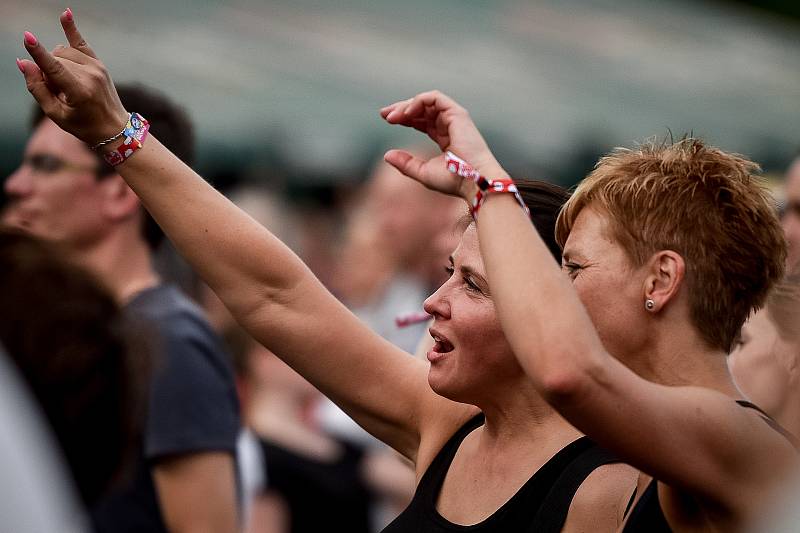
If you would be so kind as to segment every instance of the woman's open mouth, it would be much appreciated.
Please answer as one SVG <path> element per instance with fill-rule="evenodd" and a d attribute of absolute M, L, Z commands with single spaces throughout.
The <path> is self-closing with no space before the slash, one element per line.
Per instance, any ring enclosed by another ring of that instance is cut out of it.
<path fill-rule="evenodd" d="M 445 337 L 432 329 L 429 331 L 432 338 L 434 339 L 435 343 L 426 356 L 430 362 L 441 359 L 446 354 L 454 350 L 453 344 Z"/>

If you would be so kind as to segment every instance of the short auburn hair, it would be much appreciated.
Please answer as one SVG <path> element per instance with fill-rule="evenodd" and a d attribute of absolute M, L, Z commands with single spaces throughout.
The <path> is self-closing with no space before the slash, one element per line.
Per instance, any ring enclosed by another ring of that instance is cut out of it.
<path fill-rule="evenodd" d="M 672 250 L 684 257 L 692 323 L 711 347 L 729 352 L 749 312 L 762 306 L 770 287 L 783 276 L 786 246 L 774 203 L 756 173 L 760 170 L 757 164 L 738 154 L 727 153 L 696 138 L 685 137 L 675 142 L 650 140 L 633 149 L 617 148 L 598 162 L 594 170 L 578 186 L 560 214 L 556 226 L 556 240 L 563 246 L 581 210 L 590 205 L 608 216 L 611 235 L 624 249 L 634 266 L 640 266 L 659 250 Z"/>

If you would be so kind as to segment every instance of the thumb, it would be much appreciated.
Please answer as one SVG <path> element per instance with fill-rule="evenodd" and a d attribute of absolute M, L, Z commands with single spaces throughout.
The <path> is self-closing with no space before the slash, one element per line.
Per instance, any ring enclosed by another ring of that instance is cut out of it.
<path fill-rule="evenodd" d="M 53 94 L 48 86 L 41 70 L 35 63 L 29 60 L 17 59 L 17 66 L 24 76 L 27 88 L 46 114 L 55 110 L 55 107 L 58 103 L 57 96 Z"/>
<path fill-rule="evenodd" d="M 411 178 L 424 184 L 423 175 L 423 166 L 425 161 L 414 156 L 410 153 L 404 150 L 389 150 L 384 156 L 384 160 L 403 174 Z"/>

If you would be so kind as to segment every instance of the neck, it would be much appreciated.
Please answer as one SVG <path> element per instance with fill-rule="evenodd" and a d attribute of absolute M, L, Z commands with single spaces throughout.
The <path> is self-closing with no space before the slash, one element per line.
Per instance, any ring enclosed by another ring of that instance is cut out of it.
<path fill-rule="evenodd" d="M 248 425 L 256 430 L 256 432 L 265 435 L 271 435 L 275 432 L 283 430 L 288 426 L 298 426 L 307 427 L 311 425 L 309 421 L 309 412 L 313 402 L 305 398 L 268 387 L 261 387 L 254 390 L 251 401 L 251 405 L 246 414 Z"/>
<path fill-rule="evenodd" d="M 489 443 L 501 444 L 520 441 L 540 443 L 544 440 L 554 439 L 573 440 L 580 436 L 580 432 L 563 419 L 541 396 L 523 373 L 519 382 L 497 389 L 490 398 L 476 404 L 485 415 L 485 430 L 482 438 Z"/>
<path fill-rule="evenodd" d="M 664 328 L 660 330 L 648 332 L 648 340 L 639 350 L 619 358 L 640 376 L 650 381 L 669 386 L 698 386 L 718 391 L 735 398 L 743 397 L 734 383 L 727 364 L 727 355 L 721 350 L 709 347 L 692 326 L 678 328 Z"/>
<path fill-rule="evenodd" d="M 79 250 L 72 250 L 71 254 L 76 261 L 95 273 L 114 295 L 118 302 L 123 305 L 141 291 L 157 285 L 160 280 L 152 265 L 152 254 L 146 242 L 138 236 L 138 228 L 120 228 L 116 231 L 111 232 L 99 241 Z"/>

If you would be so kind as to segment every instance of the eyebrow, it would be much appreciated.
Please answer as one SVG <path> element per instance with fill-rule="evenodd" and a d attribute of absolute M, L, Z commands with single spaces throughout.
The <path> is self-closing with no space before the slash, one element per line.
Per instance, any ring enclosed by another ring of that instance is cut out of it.
<path fill-rule="evenodd" d="M 488 293 L 488 283 L 485 278 L 471 267 L 466 265 L 462 265 L 459 269 L 459 273 L 468 275 L 481 285 L 483 290 Z M 454 260 L 452 255 L 449 257 L 450 265 L 454 267 Z"/>

